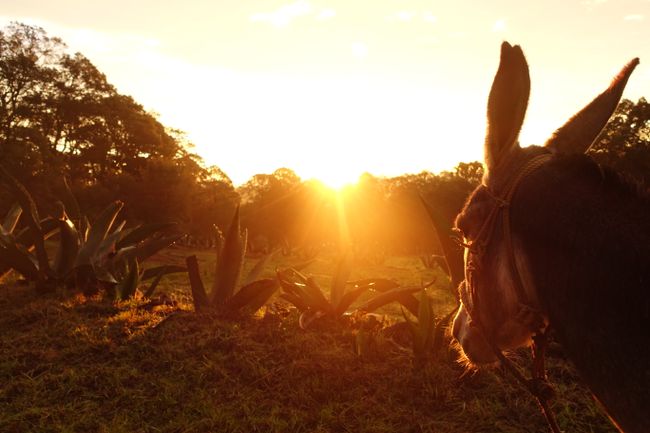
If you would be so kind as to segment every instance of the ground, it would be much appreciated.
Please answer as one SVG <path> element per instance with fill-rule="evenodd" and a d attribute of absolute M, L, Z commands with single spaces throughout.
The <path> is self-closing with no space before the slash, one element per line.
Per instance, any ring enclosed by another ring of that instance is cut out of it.
<path fill-rule="evenodd" d="M 355 347 L 360 318 L 320 325 L 306 331 L 298 328 L 298 313 L 277 300 L 253 317 L 233 322 L 193 312 L 186 275 L 179 274 L 166 281 L 162 305 L 152 306 L 146 298 L 113 304 L 98 296 L 89 298 L 69 293 L 37 294 L 32 287 L 9 281 L 0 287 L 0 432 L 10 432 L 405 432 L 547 432 L 546 422 L 531 397 L 500 370 L 466 372 L 453 348 L 444 348 L 424 367 L 415 369 L 407 337 L 380 331 L 372 334 L 372 350 L 360 357 Z M 615 432 L 577 376 L 556 347 L 549 361 L 549 374 L 559 394 L 553 405 L 562 429 L 568 432 Z M 382 263 L 357 263 L 353 277 L 391 277 L 406 285 L 437 278 L 441 281 L 432 291 L 437 315 L 442 315 L 454 306 L 443 273 L 423 268 L 417 257 L 390 257 Z M 305 270 L 326 282 L 333 266 L 329 260 L 319 258 Z M 157 258 L 161 262 L 174 262 L 193 252 L 178 247 Z M 384 311 L 384 327 L 401 321 L 398 307 Z M 209 252 L 199 253 L 206 278 L 212 271 Z M 298 260 L 279 256 L 269 267 L 269 272 L 284 261 Z M 526 351 L 513 355 L 526 365 Z"/>

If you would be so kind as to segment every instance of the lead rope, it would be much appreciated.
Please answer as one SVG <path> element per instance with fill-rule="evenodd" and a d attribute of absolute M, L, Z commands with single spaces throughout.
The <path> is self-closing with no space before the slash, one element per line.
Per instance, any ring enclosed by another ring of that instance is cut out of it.
<path fill-rule="evenodd" d="M 501 363 L 529 393 L 533 395 L 540 406 L 552 433 L 562 433 L 550 407 L 550 401 L 554 396 L 554 392 L 547 380 L 544 358 L 548 340 L 547 329 L 539 330 L 533 337 L 531 375 L 531 379 L 527 379 L 519 370 L 483 332 L 485 339 Z M 497 205 L 489 215 L 484 224 L 479 231 L 478 240 L 488 226 L 492 225 L 493 221 L 500 211 L 502 211 L 503 231 L 508 253 L 508 258 L 512 266 L 515 289 L 520 300 L 526 301 L 528 297 L 515 255 L 510 227 L 510 202 L 520 182 L 527 176 L 540 167 L 551 158 L 549 154 L 542 154 L 529 161 L 514 179 L 505 186 L 506 193 L 503 198 L 486 188 L 489 195 L 496 201 Z M 487 247 L 487 241 L 483 241 L 479 247 L 482 253 Z M 476 295 L 475 287 L 471 287 L 472 296 Z M 491 236 L 488 231 L 488 241 Z"/>

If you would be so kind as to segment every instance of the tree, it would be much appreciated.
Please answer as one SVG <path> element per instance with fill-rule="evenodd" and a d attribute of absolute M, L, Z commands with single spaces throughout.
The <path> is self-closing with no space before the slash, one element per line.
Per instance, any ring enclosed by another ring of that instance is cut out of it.
<path fill-rule="evenodd" d="M 192 147 L 182 132 L 164 126 L 131 97 L 119 94 L 103 74 L 82 53 L 70 54 L 65 44 L 58 38 L 49 37 L 42 28 L 13 22 L 0 32 L 0 164 L 23 183 L 47 209 L 61 195 L 63 175 L 69 178 L 75 191 L 90 214 L 116 199 L 124 200 L 127 205 L 124 213 L 137 220 L 177 220 L 187 225 L 196 224 L 196 231 L 204 234 L 213 233 L 212 223 L 225 224 L 238 197 L 229 179 L 217 167 L 205 168 L 200 157 L 189 152 Z M 217 219 L 209 223 L 206 218 Z"/>
<path fill-rule="evenodd" d="M 645 98 L 641 98 L 635 103 L 626 99 L 622 100 L 606 127 L 590 150 L 590 154 L 599 162 L 612 167 L 647 185 L 650 185 L 650 104 Z"/>

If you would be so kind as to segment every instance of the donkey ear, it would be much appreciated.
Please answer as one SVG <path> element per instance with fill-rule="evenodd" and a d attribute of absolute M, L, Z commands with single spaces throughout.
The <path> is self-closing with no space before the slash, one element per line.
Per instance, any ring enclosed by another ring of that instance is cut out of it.
<path fill-rule="evenodd" d="M 635 58 L 626 65 L 614 79 L 608 88 L 568 121 L 567 123 L 557 130 L 547 142 L 545 146 L 556 152 L 580 154 L 586 152 L 591 146 L 607 123 L 618 104 L 631 73 L 639 63 L 639 59 Z"/>
<path fill-rule="evenodd" d="M 520 46 L 512 46 L 504 41 L 501 48 L 500 64 L 492 85 L 489 97 L 487 113 L 488 124 L 485 147 L 485 162 L 489 171 L 495 168 L 511 150 L 518 147 L 517 139 L 525 116 L 530 92 L 530 80 L 528 66 Z"/>

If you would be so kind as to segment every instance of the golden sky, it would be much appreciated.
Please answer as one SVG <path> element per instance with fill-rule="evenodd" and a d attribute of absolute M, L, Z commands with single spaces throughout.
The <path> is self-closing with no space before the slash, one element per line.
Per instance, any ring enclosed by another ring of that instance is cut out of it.
<path fill-rule="evenodd" d="M 186 0 L 182 1 L 116 0 L 109 2 L 70 0 L 0 0 L 0 25 L 14 20 L 42 26 L 50 35 L 63 37 L 73 51 L 80 51 L 103 71 L 120 92 L 129 94 L 159 116 L 164 124 L 185 130 L 206 163 L 219 165 L 238 185 L 257 173 L 269 173 L 280 167 L 293 168 L 304 180 L 315 176 L 333 184 L 352 180 L 365 171 L 384 176 L 449 169 L 461 161 L 481 160 L 487 94 L 498 62 L 499 46 L 503 40 L 522 45 L 531 67 L 532 91 L 527 120 L 522 131 L 522 144 L 539 143 L 608 84 L 615 73 L 632 57 L 641 57 L 641 65 L 632 77 L 624 96 L 633 99 L 650 95 L 650 0 L 573 0 L 487 1 L 353 0 L 330 1 L 290 0 Z"/>

